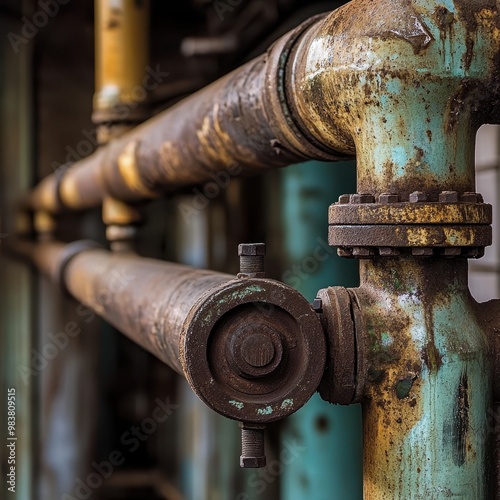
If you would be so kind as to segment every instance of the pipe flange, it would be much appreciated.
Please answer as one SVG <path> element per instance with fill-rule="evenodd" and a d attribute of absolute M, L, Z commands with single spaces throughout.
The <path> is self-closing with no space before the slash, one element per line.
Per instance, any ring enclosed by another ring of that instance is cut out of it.
<path fill-rule="evenodd" d="M 492 244 L 492 206 L 484 203 L 481 195 L 477 193 L 460 193 L 453 191 L 446 191 L 433 196 L 422 192 L 413 192 L 404 202 L 398 193 L 385 193 L 380 195 L 377 202 L 372 194 L 342 195 L 337 203 L 329 207 L 329 241 L 330 245 L 339 247 L 339 255 L 352 258 L 393 257 L 405 253 L 424 257 L 436 255 L 451 257 L 479 258 L 484 255 L 484 248 Z"/>
<path fill-rule="evenodd" d="M 291 108 L 290 101 L 287 97 L 286 81 L 287 65 L 293 50 L 301 36 L 314 24 L 323 20 L 327 14 L 319 14 L 307 20 L 275 42 L 269 49 L 267 55 L 265 79 L 267 83 L 265 96 L 266 108 L 268 112 L 268 119 L 276 136 L 275 148 L 284 147 L 291 150 L 296 155 L 300 155 L 307 159 L 313 158 L 328 161 L 336 161 L 346 159 L 352 159 L 352 156 L 344 155 L 325 148 L 320 142 L 307 132 L 307 128 L 299 127 L 296 115 Z"/>
<path fill-rule="evenodd" d="M 293 413 L 305 404 L 318 388 L 325 369 L 326 357 L 326 344 L 321 322 L 305 298 L 292 288 L 273 280 L 248 278 L 243 280 L 236 280 L 217 286 L 200 299 L 185 321 L 180 340 L 180 357 L 184 373 L 193 390 L 209 407 L 226 417 L 241 421 L 261 424 L 278 420 Z"/>
<path fill-rule="evenodd" d="M 319 389 L 320 396 L 326 401 L 331 403 L 347 405 L 354 402 L 356 390 L 356 346 L 354 322 L 350 296 L 346 288 L 340 287 L 331 287 L 319 291 L 316 300 L 321 302 L 321 320 L 328 339 L 327 343 L 328 347 L 327 368 Z"/>

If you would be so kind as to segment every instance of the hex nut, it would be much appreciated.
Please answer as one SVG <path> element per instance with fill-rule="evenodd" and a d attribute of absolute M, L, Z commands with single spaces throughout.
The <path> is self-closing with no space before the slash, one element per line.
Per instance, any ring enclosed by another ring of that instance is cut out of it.
<path fill-rule="evenodd" d="M 350 197 L 350 203 L 355 204 L 364 204 L 373 203 L 375 202 L 375 198 L 373 195 L 365 193 L 360 193 L 358 194 L 352 194 Z"/>
<path fill-rule="evenodd" d="M 445 203 L 454 203 L 459 202 L 459 196 L 458 192 L 454 191 L 444 191 L 440 193 L 439 197 L 439 201 Z"/>
<path fill-rule="evenodd" d="M 472 192 L 465 192 L 460 196 L 460 200 L 463 202 L 468 203 L 483 203 L 484 201 L 482 195 L 478 193 Z"/>
<path fill-rule="evenodd" d="M 390 193 L 384 193 L 379 196 L 379 203 L 384 204 L 397 203 L 401 200 L 398 194 Z"/>
<path fill-rule="evenodd" d="M 418 191 L 414 191 L 416 192 L 411 193 L 409 197 L 409 201 L 412 203 L 424 202 L 427 201 L 427 197 L 426 193 Z"/>
<path fill-rule="evenodd" d="M 266 247 L 265 243 L 253 243 L 251 244 L 239 244 L 238 249 L 238 256 L 264 256 L 266 253 Z"/>

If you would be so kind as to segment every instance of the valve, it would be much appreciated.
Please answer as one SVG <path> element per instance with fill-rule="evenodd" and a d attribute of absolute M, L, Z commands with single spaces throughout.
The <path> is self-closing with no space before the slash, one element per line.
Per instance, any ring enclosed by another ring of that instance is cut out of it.
<path fill-rule="evenodd" d="M 265 467 L 264 433 L 266 424 L 282 419 L 295 412 L 306 403 L 319 387 L 326 366 L 326 340 L 320 320 L 306 299 L 294 289 L 278 281 L 266 278 L 264 270 L 265 244 L 239 244 L 240 270 L 237 278 L 211 288 L 191 310 L 185 322 L 180 341 L 180 357 L 184 374 L 198 397 L 215 411 L 240 423 L 242 441 L 241 468 Z"/>

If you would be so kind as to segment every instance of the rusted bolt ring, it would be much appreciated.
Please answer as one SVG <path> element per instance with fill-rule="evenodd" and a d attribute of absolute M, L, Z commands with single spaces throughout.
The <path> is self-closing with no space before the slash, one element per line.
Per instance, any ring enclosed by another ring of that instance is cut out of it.
<path fill-rule="evenodd" d="M 430 247 L 365 247 L 367 248 L 359 247 L 352 248 L 346 247 L 338 247 L 337 254 L 341 257 L 348 258 L 371 259 L 378 257 L 395 257 L 403 255 L 411 255 L 415 257 L 431 257 L 437 255 L 441 255 L 449 258 L 453 258 L 457 257 L 471 259 L 478 259 L 484 257 L 485 251 L 485 247 L 450 247 L 446 248 Z"/>

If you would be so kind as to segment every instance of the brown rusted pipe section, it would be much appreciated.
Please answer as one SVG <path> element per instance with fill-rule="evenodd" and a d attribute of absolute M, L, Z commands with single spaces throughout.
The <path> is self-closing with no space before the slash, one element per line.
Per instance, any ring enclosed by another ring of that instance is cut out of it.
<path fill-rule="evenodd" d="M 193 305 L 211 288 L 231 280 L 232 276 L 213 272 L 195 269 L 185 266 L 146 259 L 132 255 L 116 256 L 104 250 L 94 249 L 75 256 L 69 264 L 64 277 L 65 283 L 71 295 L 98 313 L 119 330 L 181 374 L 182 370 L 179 354 L 179 343 L 184 321 Z"/>
<path fill-rule="evenodd" d="M 99 248 L 91 248 L 92 243 L 83 241 L 69 244 L 51 243 L 38 244 L 19 242 L 13 250 L 29 258 L 44 272 L 55 279 L 76 299 L 93 310 L 139 345 L 156 356 L 186 378 L 197 395 L 214 410 L 232 419 L 260 424 L 281 419 L 300 408 L 317 390 L 325 368 L 326 350 L 324 334 L 319 319 L 307 301 L 294 289 L 274 280 L 247 277 L 238 279 L 226 274 L 143 258 L 133 254 L 112 253 Z"/>
<path fill-rule="evenodd" d="M 30 202 L 32 208 L 55 212 L 64 209 L 86 209 L 100 204 L 104 196 L 109 195 L 119 200 L 128 202 L 157 197 L 164 193 L 184 186 L 211 181 L 219 172 L 226 171 L 230 176 L 242 173 L 258 173 L 270 168 L 281 167 L 309 158 L 336 160 L 342 156 L 312 140 L 306 139 L 296 126 L 285 99 L 284 66 L 297 37 L 319 19 L 314 18 L 287 34 L 270 48 L 268 52 L 116 140 L 68 170 L 57 187 L 57 180 L 54 175 L 39 185 L 32 194 Z M 160 72 L 150 76 L 158 78 L 167 77 Z"/>
<path fill-rule="evenodd" d="M 358 155 L 358 192 L 396 192 L 406 199 L 417 184 L 434 200 L 451 186 L 458 192 L 474 192 L 473 148 L 476 130 L 484 122 L 499 122 L 500 62 L 500 19 L 495 2 L 455 0 L 452 11 L 434 2 L 409 2 L 398 0 L 355 0 L 330 14 L 313 18 L 280 39 L 266 53 L 134 130 L 77 165 L 64 176 L 57 190 L 55 177 L 38 187 L 31 197 L 31 208 L 50 210 L 87 208 L 101 203 L 106 194 L 126 202 L 156 197 L 167 191 L 187 185 L 208 182 L 221 171 L 255 173 L 309 159 L 333 160 Z"/>

